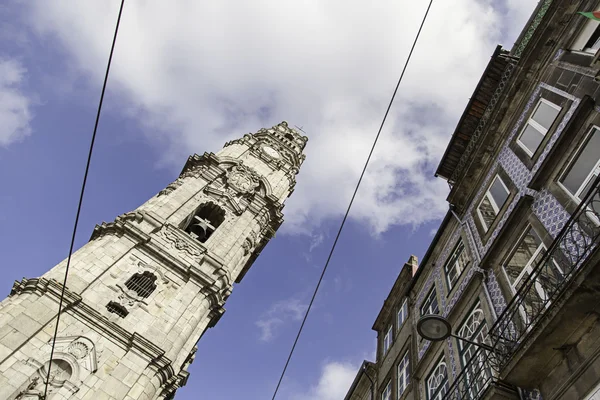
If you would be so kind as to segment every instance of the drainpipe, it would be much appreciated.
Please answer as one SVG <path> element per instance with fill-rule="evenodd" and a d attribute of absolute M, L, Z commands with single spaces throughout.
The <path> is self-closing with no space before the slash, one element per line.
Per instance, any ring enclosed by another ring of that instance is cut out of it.
<path fill-rule="evenodd" d="M 375 392 L 375 387 L 374 383 L 372 379 L 369 375 L 366 370 L 366 364 L 364 364 L 363 367 L 363 372 L 367 377 L 371 383 L 371 400 L 375 400 L 375 395 L 374 390 Z"/>

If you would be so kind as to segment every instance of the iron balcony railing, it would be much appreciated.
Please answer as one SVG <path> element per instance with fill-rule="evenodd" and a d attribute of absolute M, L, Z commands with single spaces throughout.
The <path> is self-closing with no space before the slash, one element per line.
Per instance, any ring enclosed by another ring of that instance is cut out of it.
<path fill-rule="evenodd" d="M 555 300 L 560 296 L 577 275 L 584 263 L 593 252 L 600 241 L 600 175 L 594 181 L 586 195 L 559 234 L 518 290 L 515 295 L 490 329 L 488 340 L 494 351 L 477 348 L 453 383 L 443 400 L 478 400 L 488 387 L 508 364 L 527 337 L 546 314 Z"/>

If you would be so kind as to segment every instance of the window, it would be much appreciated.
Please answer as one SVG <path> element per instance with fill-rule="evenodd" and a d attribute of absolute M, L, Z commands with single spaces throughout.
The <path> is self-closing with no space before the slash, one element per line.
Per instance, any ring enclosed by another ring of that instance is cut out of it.
<path fill-rule="evenodd" d="M 405 298 L 398 312 L 398 328 L 400 328 L 401 327 L 408 316 L 408 303 L 406 298 Z"/>
<path fill-rule="evenodd" d="M 517 243 L 504 267 L 507 276 L 512 289 L 514 293 L 520 288 L 537 264 L 542 260 L 546 248 L 537 232 L 530 226 L 528 226 Z M 553 259 L 543 270 L 538 276 L 532 288 L 525 293 L 524 309 L 522 309 L 526 319 L 541 308 L 539 303 L 547 301 L 546 288 L 556 284 L 558 280 L 562 279 L 562 271 Z"/>
<path fill-rule="evenodd" d="M 470 383 L 470 392 L 468 398 L 473 399 L 479 398 L 479 394 L 484 390 L 491 376 L 491 371 L 485 363 L 485 352 L 473 345 L 461 340 L 457 340 L 461 363 L 466 372 L 466 378 Z M 471 341 L 491 345 L 488 334 L 488 329 L 483 311 L 478 301 L 474 308 L 464 322 L 459 330 L 458 335 Z"/>
<path fill-rule="evenodd" d="M 533 156 L 562 108 L 544 99 L 540 99 L 534 111 L 517 139 L 517 142 L 522 149 L 531 157 Z"/>
<path fill-rule="evenodd" d="M 447 261 L 444 267 L 447 282 L 448 286 L 448 292 L 452 289 L 458 280 L 461 274 L 469 263 L 468 253 L 465 251 L 463 243 L 461 239 L 453 251 L 451 255 Z"/>
<path fill-rule="evenodd" d="M 385 388 L 382 393 L 381 398 L 383 400 L 390 400 L 393 398 L 391 397 L 392 391 L 391 384 L 391 380 L 390 380 L 385 387 Z"/>
<path fill-rule="evenodd" d="M 494 221 L 500 210 L 508 198 L 510 193 L 508 188 L 499 175 L 496 175 L 490 186 L 486 192 L 477 209 L 477 213 L 485 231 L 487 231 Z"/>
<path fill-rule="evenodd" d="M 120 304 L 113 301 L 112 301 L 107 304 L 107 310 L 111 313 L 117 314 L 119 317 L 124 318 L 128 315 L 128 312 L 126 308 Z"/>
<path fill-rule="evenodd" d="M 421 307 L 421 315 L 433 314 L 437 314 L 439 313 L 439 309 L 437 299 L 435 287 L 434 286 L 426 298 Z"/>
<path fill-rule="evenodd" d="M 600 129 L 597 127 L 593 127 L 590 132 L 584 143 L 579 150 L 576 156 L 572 161 L 566 172 L 559 181 L 562 186 L 576 199 L 580 201 L 584 198 L 596 178 L 600 173 Z"/>
<path fill-rule="evenodd" d="M 600 47 L 600 25 L 599 21 L 590 20 L 586 22 L 586 23 L 580 34 L 571 47 L 571 51 L 576 51 L 590 53 L 594 54 Z"/>
<path fill-rule="evenodd" d="M 157 279 L 155 275 L 148 271 L 143 272 L 142 274 L 138 273 L 134 274 L 125 284 L 128 289 L 135 292 L 140 297 L 147 298 L 156 288 L 155 280 Z"/>
<path fill-rule="evenodd" d="M 449 389 L 449 384 L 447 374 L 447 367 L 444 361 L 442 357 L 436 366 L 433 370 L 429 375 L 426 382 L 426 391 L 428 400 L 441 400 Z"/>
<path fill-rule="evenodd" d="M 398 399 L 407 388 L 410 381 L 410 374 L 409 351 L 407 351 L 400 362 L 398 366 Z"/>
<path fill-rule="evenodd" d="M 211 201 L 200 206 L 185 229 L 186 232 L 202 243 L 205 243 L 223 221 L 225 217 L 225 211 Z"/>
<path fill-rule="evenodd" d="M 385 355 L 391 346 L 392 342 L 392 326 L 390 326 L 386 332 L 383 342 L 383 355 Z"/>

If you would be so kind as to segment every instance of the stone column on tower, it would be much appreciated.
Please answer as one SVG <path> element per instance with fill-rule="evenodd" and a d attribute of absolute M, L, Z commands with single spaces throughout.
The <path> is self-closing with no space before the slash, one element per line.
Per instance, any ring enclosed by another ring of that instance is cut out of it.
<path fill-rule="evenodd" d="M 302 153 L 308 139 L 284 122 L 227 143 L 220 152 L 190 156 L 177 179 L 135 210 L 96 226 L 89 242 L 73 254 L 71 262 L 53 360 L 49 360 L 66 261 L 61 262 L 41 277 L 16 281 L 8 298 L 0 302 L 0 399 L 39 399 L 48 384 L 49 399 L 169 399 L 188 379 L 187 368 L 195 358 L 196 344 L 207 328 L 214 326 L 225 311 L 223 307 L 235 284 L 239 283 L 261 251 L 283 222 L 282 208 L 285 200 L 294 190 L 297 175 L 305 157 Z M 47 383 L 47 368 L 51 362 L 51 375 Z"/>

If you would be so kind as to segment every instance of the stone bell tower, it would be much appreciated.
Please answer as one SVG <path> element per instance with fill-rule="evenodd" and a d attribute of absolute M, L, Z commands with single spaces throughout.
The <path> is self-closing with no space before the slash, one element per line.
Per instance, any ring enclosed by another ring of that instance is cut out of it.
<path fill-rule="evenodd" d="M 48 387 L 48 399 L 172 399 L 176 389 L 185 384 L 188 378 L 187 368 L 195 356 L 196 343 L 206 330 L 215 325 L 224 312 L 223 304 L 231 293 L 234 282 L 239 283 L 261 251 L 281 224 L 283 203 L 294 190 L 295 178 L 305 157 L 302 152 L 308 139 L 283 122 L 275 126 L 227 143 L 220 152 L 191 156 L 176 180 L 134 211 L 121 215 L 113 222 L 96 225 L 89 243 L 73 253 L 53 359 L 49 360 L 66 260 L 39 278 L 25 279 L 15 283 L 9 297 L 0 303 L 0 399 L 41 399 L 46 383 Z M 50 380 L 46 381 L 50 362 Z"/>

